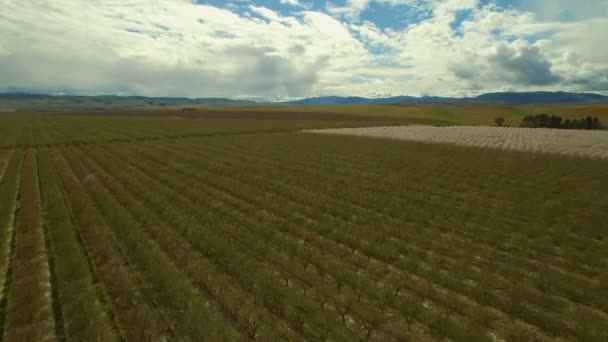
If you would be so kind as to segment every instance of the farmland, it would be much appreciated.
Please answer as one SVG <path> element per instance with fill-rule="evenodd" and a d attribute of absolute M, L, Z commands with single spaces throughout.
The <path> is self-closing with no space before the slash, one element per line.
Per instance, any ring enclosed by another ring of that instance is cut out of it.
<path fill-rule="evenodd" d="M 0 331 L 4 341 L 246 341 L 360 341 L 532 341 L 564 340 L 603 341 L 608 340 L 608 166 L 607 160 L 442 144 L 305 133 L 304 129 L 371 126 L 428 122 L 442 125 L 441 116 L 341 115 L 297 115 L 285 121 L 272 114 L 233 114 L 231 119 L 177 113 L 135 112 L 130 115 L 97 115 L 13 113 L 0 116 L 0 281 L 3 287 L 0 308 Z"/>
<path fill-rule="evenodd" d="M 486 125 L 493 126 L 495 117 L 505 117 L 505 125 L 518 126 L 525 115 L 532 115 L 544 113 L 559 115 L 565 119 L 578 119 L 588 116 L 596 116 L 603 122 L 608 122 L 608 104 L 572 104 L 542 105 L 537 104 L 523 105 L 496 103 L 482 103 L 478 104 L 462 103 L 437 103 L 432 104 L 380 105 L 326 105 L 312 106 L 280 105 L 262 106 L 264 105 L 238 107 L 241 111 L 270 112 L 280 112 L 287 113 L 291 112 L 308 113 L 320 112 L 353 116 L 383 118 L 389 118 L 399 120 L 424 120 L 423 124 L 435 124 L 429 121 L 432 120 L 441 125 Z M 214 109 L 228 112 L 233 111 L 234 107 L 214 107 Z M 202 112 L 210 107 L 201 106 Z"/>
<path fill-rule="evenodd" d="M 505 149 L 546 153 L 550 153 L 608 159 L 608 132 L 600 131 L 571 130 L 549 129 L 485 127 L 469 126 L 436 127 L 422 126 L 378 126 L 376 127 L 332 128 L 307 130 L 312 133 L 338 134 L 375 137 L 435 143 L 454 144 L 468 146 L 474 146 L 497 149 Z"/>

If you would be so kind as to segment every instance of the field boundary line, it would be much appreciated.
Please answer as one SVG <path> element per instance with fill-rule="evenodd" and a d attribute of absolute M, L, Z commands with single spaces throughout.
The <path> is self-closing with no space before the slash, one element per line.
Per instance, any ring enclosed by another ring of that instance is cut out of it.
<path fill-rule="evenodd" d="M 13 156 L 14 152 L 15 149 L 11 147 L 9 151 L 7 153 L 6 151 L 6 156 L 3 160 L 3 164 L 2 167 L 0 171 L 0 181 L 1 183 L 3 179 L 6 171 L 8 167 L 10 161 Z"/>
<path fill-rule="evenodd" d="M 51 302 L 55 324 L 54 325 L 56 337 L 58 341 L 66 341 L 65 330 L 65 325 L 58 292 L 57 277 L 55 270 L 55 259 L 53 251 L 53 247 L 50 241 L 48 230 L 49 228 L 44 217 L 43 212 L 41 212 L 41 223 L 44 240 L 44 244 L 46 253 L 46 258 L 49 275 Z M 34 149 L 34 157 L 36 169 L 38 196 L 40 203 L 41 211 L 45 210 L 42 203 L 42 186 L 40 178 L 37 149 Z"/>
<path fill-rule="evenodd" d="M 7 315 L 8 301 L 8 295 L 12 281 L 13 271 L 12 262 L 14 257 L 15 251 L 16 236 L 15 231 L 19 223 L 19 217 L 21 196 L 22 176 L 22 169 L 24 156 L 23 150 L 21 153 L 17 175 L 18 173 L 18 183 L 15 188 L 14 203 L 14 209 L 12 212 L 12 219 L 9 219 L 9 224 L 6 228 L 10 235 L 10 239 L 7 239 L 6 243 L 7 247 L 6 255 L 7 259 L 5 279 L 2 288 L 2 297 L 0 301 L 0 339 L 4 341 L 5 325 Z"/>

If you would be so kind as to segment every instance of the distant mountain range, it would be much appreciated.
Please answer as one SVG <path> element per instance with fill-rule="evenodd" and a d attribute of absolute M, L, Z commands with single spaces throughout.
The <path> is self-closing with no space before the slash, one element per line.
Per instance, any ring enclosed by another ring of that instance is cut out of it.
<path fill-rule="evenodd" d="M 12 109 L 15 110 L 51 110 L 74 109 L 100 110 L 103 109 L 123 109 L 153 107 L 176 106 L 203 105 L 247 105 L 255 104 L 255 102 L 243 100 L 235 100 L 223 98 L 200 98 L 196 99 L 171 97 L 116 96 L 111 95 L 89 96 L 59 95 L 32 94 L 11 92 L 13 93 L 0 93 L 0 111 Z"/>
<path fill-rule="evenodd" d="M 54 110 L 79 109 L 83 110 L 124 109 L 154 107 L 177 106 L 214 105 L 247 105 L 264 104 L 259 102 L 221 98 L 200 98 L 194 99 L 188 98 L 166 97 L 120 96 L 105 95 L 101 96 L 49 95 L 40 94 L 13 93 L 0 93 L 0 111 L 15 110 L 23 111 L 28 110 Z M 569 104 L 608 103 L 608 96 L 589 93 L 548 92 L 503 92 L 499 93 L 489 93 L 470 98 L 460 98 L 427 96 L 421 97 L 402 96 L 382 98 L 348 97 L 331 96 L 308 98 L 296 101 L 280 102 L 284 104 L 305 105 L 343 105 L 366 104 L 387 104 L 391 105 L 406 104 L 439 103 L 483 103 L 532 104 Z"/>
<path fill-rule="evenodd" d="M 608 96 L 590 93 L 547 92 L 502 92 L 500 93 L 488 93 L 476 97 L 468 98 L 437 97 L 431 96 L 420 97 L 402 96 L 383 98 L 343 97 L 333 96 L 309 98 L 295 101 L 287 102 L 291 104 L 306 105 L 337 105 L 360 104 L 406 104 L 429 103 L 481 103 L 486 102 L 516 104 L 545 104 L 554 103 L 558 104 L 593 103 L 608 103 Z"/>

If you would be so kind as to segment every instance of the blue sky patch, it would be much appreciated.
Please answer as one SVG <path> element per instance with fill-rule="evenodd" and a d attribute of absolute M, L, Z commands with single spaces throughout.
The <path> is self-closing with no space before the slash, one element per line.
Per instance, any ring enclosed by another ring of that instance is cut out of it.
<path fill-rule="evenodd" d="M 367 21 L 373 22 L 378 28 L 383 29 L 391 28 L 400 30 L 405 28 L 411 24 L 419 21 L 419 16 L 422 14 L 421 11 L 410 6 L 404 5 L 388 5 L 375 2 L 372 2 L 367 9 L 361 13 L 361 19 Z"/>
<path fill-rule="evenodd" d="M 462 10 L 457 12 L 456 15 L 455 20 L 452 22 L 451 26 L 454 31 L 455 31 L 456 35 L 462 35 L 460 31 L 460 27 L 463 22 L 468 19 L 469 19 L 473 11 L 469 9 L 470 10 Z"/>

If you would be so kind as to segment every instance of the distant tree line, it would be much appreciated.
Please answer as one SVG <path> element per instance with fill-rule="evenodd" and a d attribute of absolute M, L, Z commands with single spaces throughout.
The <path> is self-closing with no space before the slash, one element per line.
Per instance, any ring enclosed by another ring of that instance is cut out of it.
<path fill-rule="evenodd" d="M 563 119 L 557 115 L 540 114 L 536 115 L 529 115 L 523 118 L 520 127 L 537 128 L 547 128 L 570 129 L 575 129 L 596 130 L 603 129 L 603 126 L 597 117 L 588 116 L 580 119 Z"/>

